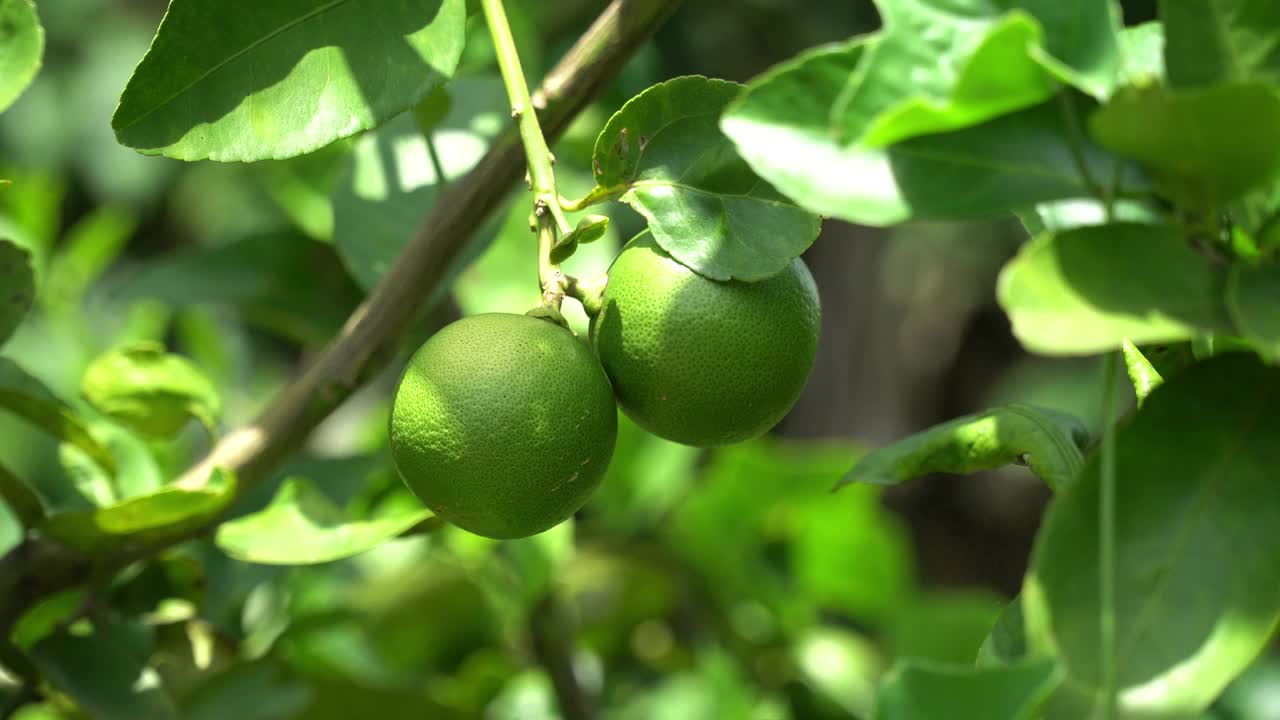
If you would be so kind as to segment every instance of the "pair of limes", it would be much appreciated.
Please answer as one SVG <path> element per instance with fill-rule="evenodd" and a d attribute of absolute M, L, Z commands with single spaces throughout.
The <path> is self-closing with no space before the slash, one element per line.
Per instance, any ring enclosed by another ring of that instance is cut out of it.
<path fill-rule="evenodd" d="M 389 426 L 394 464 L 412 491 L 441 518 L 477 534 L 505 539 L 535 534 L 566 520 L 584 504 L 606 472 L 616 440 L 616 403 L 639 425 L 661 437 L 696 446 L 724 445 L 761 435 L 781 420 L 798 398 L 814 361 L 819 333 L 819 301 L 811 275 L 799 258 L 778 274 L 758 282 L 708 280 L 673 259 L 646 232 L 628 243 L 610 267 L 601 311 L 591 320 L 590 348 L 560 324 L 526 315 L 493 313 L 464 318 L 435 333 L 412 357 L 397 389 Z"/>

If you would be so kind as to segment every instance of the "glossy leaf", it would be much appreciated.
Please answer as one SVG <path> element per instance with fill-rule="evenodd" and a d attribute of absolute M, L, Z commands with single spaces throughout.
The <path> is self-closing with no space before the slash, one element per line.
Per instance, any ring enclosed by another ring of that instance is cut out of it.
<path fill-rule="evenodd" d="M 110 474 L 114 475 L 116 468 L 111 452 L 94 438 L 85 422 L 71 407 L 56 396 L 38 380 L 7 358 L 0 357 L 0 410 L 11 412 L 54 437 L 73 444 L 85 453 Z"/>
<path fill-rule="evenodd" d="M 427 142 L 411 114 L 406 114 L 355 141 L 350 167 L 341 177 L 333 197 L 334 241 L 341 257 L 361 286 L 372 289 L 413 235 L 440 190 L 442 179 L 438 177 Z M 484 154 L 492 141 L 510 122 L 508 104 L 501 81 L 491 76 L 462 77 L 452 84 L 451 96 L 454 100 L 446 117 L 434 128 L 432 139 L 445 175 L 444 182 L 463 176 Z M 483 239 L 489 235 L 488 227 L 476 233 Z"/>
<path fill-rule="evenodd" d="M 0 0 L 0 111 L 5 110 L 18 98 L 34 78 L 41 65 L 44 47 L 44 30 L 40 24 L 34 0 Z"/>
<path fill-rule="evenodd" d="M 839 484 L 864 483 L 891 485 L 933 473 L 967 474 L 1012 464 L 1026 465 L 1056 491 L 1069 485 L 1078 473 L 1084 459 L 1080 450 L 1088 444 L 1089 433 L 1078 419 L 1061 412 L 1020 404 L 1009 404 L 978 414 L 962 417 L 940 424 L 868 454 L 856 463 Z"/>
<path fill-rule="evenodd" d="M 26 483 L 15 475 L 2 464 L 0 464 L 0 500 L 4 501 L 22 526 L 28 528 L 38 525 L 45 518 L 45 510 L 44 503 L 36 492 Z"/>
<path fill-rule="evenodd" d="M 31 651 L 32 660 L 50 684 L 72 698 L 80 709 L 100 720 L 176 720 L 181 716 L 172 698 L 160 683 L 156 671 L 145 664 L 153 649 L 153 631 L 140 623 L 98 620 L 88 634 L 59 629 L 36 644 Z"/>
<path fill-rule="evenodd" d="M 1126 339 L 1122 345 L 1122 352 L 1127 372 L 1135 392 L 1139 407 L 1148 395 L 1164 381 L 1160 374 L 1139 348 Z"/>
<path fill-rule="evenodd" d="M 754 173 L 720 129 L 719 116 L 742 88 L 735 83 L 689 75 L 652 86 L 626 103 L 608 122 L 597 138 L 593 159 L 594 174 L 599 187 L 622 193 L 621 199 L 643 214 L 657 242 L 677 260 L 704 276 L 718 280 L 760 280 L 775 274 L 811 245 L 820 230 L 819 218 L 791 203 Z"/>
<path fill-rule="evenodd" d="M 1266 367 L 1249 354 L 1229 354 L 1195 365 L 1171 378 L 1150 394 L 1132 422 L 1119 428 L 1116 438 L 1115 558 L 1116 666 L 1123 717 L 1183 717 L 1203 709 L 1264 648 L 1280 616 L 1280 545 L 1273 541 L 1280 519 L 1280 488 L 1273 471 L 1280 463 L 1280 369 Z M 1091 455 L 1080 480 L 1054 499 L 1037 537 L 1022 595 L 1030 651 L 1056 653 L 1069 671 L 1071 690 L 1055 701 L 1055 717 L 1090 717 L 1100 701 L 1101 680 L 1099 582 L 1099 458 Z"/>
<path fill-rule="evenodd" d="M 1280 264 L 1274 263 L 1260 266 L 1237 264 L 1231 271 L 1227 286 L 1226 303 L 1237 328 L 1264 356 L 1274 361 L 1280 360 Z"/>
<path fill-rule="evenodd" d="M 35 298 L 35 275 L 32 263 L 32 256 L 26 249 L 10 241 L 0 238 L 0 347 L 9 338 L 21 323 L 32 306 Z"/>
<path fill-rule="evenodd" d="M 1171 84 L 1177 88 L 1257 79 L 1280 86 L 1280 45 L 1276 41 L 1275 31 L 1280 25 L 1280 6 L 1271 0 L 1199 0 L 1191 2 L 1160 0 L 1159 13 L 1167 37 L 1164 52 Z"/>
<path fill-rule="evenodd" d="M 374 548 L 432 517 L 432 513 L 415 502 L 396 506 L 388 513 L 364 520 L 352 520 L 304 478 L 292 478 L 285 482 L 267 507 L 260 511 L 222 524 L 216 535 L 217 544 L 231 556 L 242 561 L 267 564 L 297 565 L 322 563 L 358 555 Z"/>
<path fill-rule="evenodd" d="M 1040 708 L 1063 679 L 1061 668 L 1052 659 L 1037 659 L 1008 665 L 978 668 L 910 662 L 902 663 L 890 671 L 879 689 L 876 720 L 1037 720 L 1040 716 Z"/>
<path fill-rule="evenodd" d="M 582 218 L 575 226 L 573 230 L 558 238 L 551 251 L 551 261 L 556 264 L 561 263 L 575 253 L 579 244 L 587 244 L 597 241 L 606 234 L 609 226 L 610 218 L 604 215 L 589 215 Z"/>
<path fill-rule="evenodd" d="M 427 0 L 388 6 L 375 0 L 284 0 L 262 4 L 254 0 L 173 0 L 150 47 L 125 88 L 111 124 L 120 143 L 146 153 L 188 160 L 248 161 L 285 158 L 306 154 L 338 139 L 373 128 L 412 107 L 454 71 L 461 55 L 466 11 L 464 0 Z"/>
<path fill-rule="evenodd" d="M 204 373 L 184 357 L 167 353 L 158 343 L 139 343 L 114 350 L 95 359 L 84 372 L 81 385 L 83 395 L 98 410 L 145 436 L 165 439 L 174 437 L 191 418 L 197 419 L 208 428 L 213 429 L 221 412 L 221 399 L 218 391 Z"/>
<path fill-rule="evenodd" d="M 1223 85 L 1177 92 L 1159 86 L 1133 87 L 1122 90 L 1088 119 L 1092 135 L 1102 145 L 1118 153 L 1142 162 L 1152 175 L 1157 190 L 1185 207 L 1199 209 L 1215 208 L 1274 178 L 1280 167 L 1280 90 L 1261 83 Z"/>
<path fill-rule="evenodd" d="M 999 217 L 1017 209 L 1052 200 L 1093 197 L 1093 193 L 1081 175 L 1069 141 L 1071 132 L 1062 102 L 1051 101 L 962 130 L 914 138 L 887 148 L 871 148 L 858 140 L 833 133 L 829 120 L 875 39 L 860 38 L 848 43 L 811 50 L 755 79 L 726 111 L 721 126 L 753 169 L 774 186 L 809 210 L 863 224 L 886 225 L 912 220 L 949 220 Z M 1113 177 L 1118 159 L 1087 141 L 1080 146 L 1080 155 L 1093 177 Z M 1127 167 L 1121 175 L 1123 189 L 1140 189 L 1144 182 Z"/>
<path fill-rule="evenodd" d="M 1043 235 L 1026 244 L 1000 274 L 997 291 L 999 301 L 1012 322 L 1014 333 L 1029 351 L 1047 354 L 1086 354 L 1118 349 L 1126 339 L 1138 344 L 1185 340 L 1201 332 L 1228 331 L 1231 326 L 1221 299 L 1223 277 L 1190 247 L 1175 227 L 1117 223 Z"/>
<path fill-rule="evenodd" d="M 59 513 L 49 516 L 39 529 L 43 535 L 93 557 L 105 556 L 123 548 L 154 543 L 159 544 L 181 539 L 202 528 L 226 509 L 234 498 L 236 482 L 232 474 L 216 468 L 203 488 L 191 489 L 169 486 L 148 494 L 136 496 L 107 507 Z"/>

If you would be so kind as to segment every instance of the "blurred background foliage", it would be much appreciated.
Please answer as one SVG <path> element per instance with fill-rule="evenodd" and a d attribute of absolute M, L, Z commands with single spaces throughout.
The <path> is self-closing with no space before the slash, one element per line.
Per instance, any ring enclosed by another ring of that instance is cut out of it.
<path fill-rule="evenodd" d="M 997 224 L 922 225 L 879 231 L 830 221 L 807 256 L 825 303 L 820 358 L 803 399 L 773 437 L 709 453 L 674 445 L 622 422 L 614 464 L 601 490 L 576 520 L 534 538 L 498 543 L 452 529 L 401 538 L 354 559 L 292 569 L 237 562 L 208 543 L 189 543 L 125 574 L 107 591 L 94 636 L 63 635 L 61 653 L 91 665 L 78 682 L 109 684 L 111 672 L 132 673 L 165 691 L 188 718 L 557 718 L 554 669 L 566 663 L 608 719 L 868 718 L 878 675 L 900 656 L 968 663 L 1020 582 L 1047 491 L 1020 467 L 967 479 L 937 477 L 887 490 L 864 486 L 828 491 L 863 450 L 958 415 L 1014 400 L 1064 409 L 1098 425 L 1102 376 L 1096 361 L 1031 358 L 1020 350 L 993 298 L 995 274 L 1025 236 L 1014 220 Z M 91 359 L 126 342 L 155 339 L 196 362 L 222 390 L 227 428 L 250 419 L 347 318 L 442 183 L 463 172 L 507 120 L 485 28 L 475 16 L 461 71 L 448 92 L 382 129 L 295 160 L 248 165 L 180 162 L 143 157 L 115 143 L 108 120 L 165 7 L 159 0 L 41 0 L 38 8 L 48 33 L 45 67 L 20 101 L 0 117 L 0 198 L 0 232 L 32 250 L 40 273 L 38 306 L 5 353 L 71 402 Z M 595 132 L 623 101 L 654 82 L 690 72 L 742 81 L 805 48 L 874 29 L 879 22 L 869 2 L 701 0 L 686 4 L 554 147 L 564 194 L 588 190 Z M 354 517 L 404 497 L 386 451 L 386 419 L 397 363 L 324 423 L 304 452 L 240 505 L 239 514 L 263 507 L 286 476 L 303 476 Z M 92 429 L 131 467 L 119 488 L 66 448 L 0 412 L 0 457 L 58 508 L 87 507 L 91 498 L 146 493 L 205 451 L 208 439 L 194 424 L 173 442 L 147 443 L 103 418 Z M 526 310 L 537 294 L 524 204 L 517 202 L 477 232 L 467 265 L 415 328 L 404 349 L 461 313 Z M 566 49 L 603 2 L 509 2 L 527 73 L 535 79 Z M 1221 720 L 1280 719 L 1280 659 L 1264 657 L 1213 710 Z M 569 269 L 580 277 L 599 273 L 642 222 L 630 209 L 614 206 L 609 236 L 574 256 Z M 47 602 L 18 628 L 19 638 L 40 636 L 82 603 L 78 591 Z M 123 707 L 84 706 L 95 717 L 146 717 L 145 687 Z M 18 713 L 26 720 L 77 716 L 57 697 Z M 18 542 L 18 525 L 0 505 L 0 550 Z M 1129 20 L 1150 18 L 1152 3 L 1125 3 Z M 103 697 L 98 688 L 60 687 L 71 698 Z M 428 158 L 438 173 L 407 173 Z"/>

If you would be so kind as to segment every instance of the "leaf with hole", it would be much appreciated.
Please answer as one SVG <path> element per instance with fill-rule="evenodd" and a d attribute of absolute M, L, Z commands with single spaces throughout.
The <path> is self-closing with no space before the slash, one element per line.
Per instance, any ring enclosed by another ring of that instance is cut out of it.
<path fill-rule="evenodd" d="M 465 0 L 435 0 L 389 5 L 375 0 L 280 0 L 264 3 L 253 0 L 173 0 L 150 47 L 125 87 L 111 124 L 120 143 L 140 151 L 185 160 L 249 161 L 295 157 L 376 126 L 408 110 L 453 73 L 461 56 L 466 16 Z"/>
<path fill-rule="evenodd" d="M 868 454 L 859 460 L 836 487 L 852 483 L 891 485 L 933 473 L 967 474 L 1012 464 L 1026 465 L 1052 488 L 1057 490 L 1069 485 L 1078 473 L 1083 461 L 1081 450 L 1089 443 L 1089 435 L 1081 420 L 1062 412 L 1015 403 L 945 422 Z"/>
<path fill-rule="evenodd" d="M 432 518 L 432 513 L 410 498 L 404 504 L 387 501 L 392 507 L 368 519 L 354 519 L 347 516 L 306 479 L 290 477 L 281 487 L 269 504 L 262 510 L 221 524 L 216 535 L 216 543 L 230 556 L 243 561 L 266 564 L 298 565 L 330 562 L 364 553 Z"/>
<path fill-rule="evenodd" d="M 147 342 L 123 347 L 104 354 L 93 361 L 84 372 L 81 385 L 83 396 L 98 410 L 147 437 L 167 439 L 176 435 L 189 420 L 195 418 L 213 432 L 221 411 L 221 399 L 218 390 L 202 371 L 184 357 L 167 353 L 160 344 Z"/>
<path fill-rule="evenodd" d="M 1172 376 L 1150 394 L 1134 418 L 1117 431 L 1115 449 L 1115 662 L 1123 717 L 1190 717 L 1207 706 L 1262 650 L 1280 618 L 1280 544 L 1273 541 L 1280 522 L 1280 486 L 1274 474 L 1280 458 L 1280 368 L 1265 368 L 1254 355 L 1235 353 L 1204 361 Z M 1100 460 L 1096 453 L 1090 456 L 1079 480 L 1054 498 L 1036 541 L 1022 594 L 1030 652 L 1059 656 L 1070 677 L 1050 717 L 1091 717 L 1102 702 L 1099 552 Z"/>
<path fill-rule="evenodd" d="M 752 169 L 777 189 L 811 211 L 867 225 L 888 225 L 910 220 L 949 220 L 999 217 L 1017 209 L 1054 200 L 1095 197 L 1089 183 L 1081 174 L 1077 156 L 1093 178 L 1110 178 L 1117 173 L 1117 158 L 1086 139 L 1075 149 L 1071 143 L 1076 110 L 1054 100 L 955 131 L 918 137 L 886 147 L 870 147 L 859 139 L 834 131 L 829 118 L 840 113 L 848 88 L 877 40 L 871 37 L 810 50 L 755 79 L 725 112 L 721 125 Z M 1119 171 L 1121 189 L 1134 192 L 1145 187 L 1145 180 L 1126 164 Z M 1078 107 L 1088 107 L 1088 98 L 1079 98 Z M 851 112 L 849 123 L 860 119 Z"/>
<path fill-rule="evenodd" d="M 597 185 L 622 194 L 621 199 L 644 216 L 656 241 L 674 258 L 700 274 L 716 280 L 759 280 L 776 274 L 812 244 L 820 229 L 820 219 L 787 199 L 753 172 L 719 127 L 721 113 L 742 88 L 735 83 L 689 75 L 654 85 L 627 102 L 608 122 L 597 138 L 592 162 Z"/>
<path fill-rule="evenodd" d="M 1190 247 L 1177 227 L 1120 222 L 1041 235 L 1025 245 L 1001 272 L 997 287 L 998 301 L 1012 322 L 1013 332 L 1027 349 L 1041 354 L 1087 354 L 1118 349 L 1126 339 L 1136 344 L 1171 342 L 1188 339 L 1202 332 L 1229 332 L 1232 326 L 1222 300 L 1223 275 Z"/>

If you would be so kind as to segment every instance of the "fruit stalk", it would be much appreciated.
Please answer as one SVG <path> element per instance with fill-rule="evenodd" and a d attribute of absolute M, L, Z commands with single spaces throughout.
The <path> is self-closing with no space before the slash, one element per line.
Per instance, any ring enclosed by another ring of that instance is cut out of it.
<path fill-rule="evenodd" d="M 483 8 L 495 49 L 500 70 L 512 109 L 512 117 L 516 120 L 528 163 L 529 182 L 534 196 L 534 220 L 539 238 L 539 280 L 545 304 L 558 309 L 564 294 L 564 278 L 550 258 L 550 250 L 556 238 L 555 232 L 568 233 L 571 228 L 561 208 L 552 167 L 554 160 L 547 144 L 528 90 L 527 84 L 506 14 L 501 0 L 483 0 Z"/>

